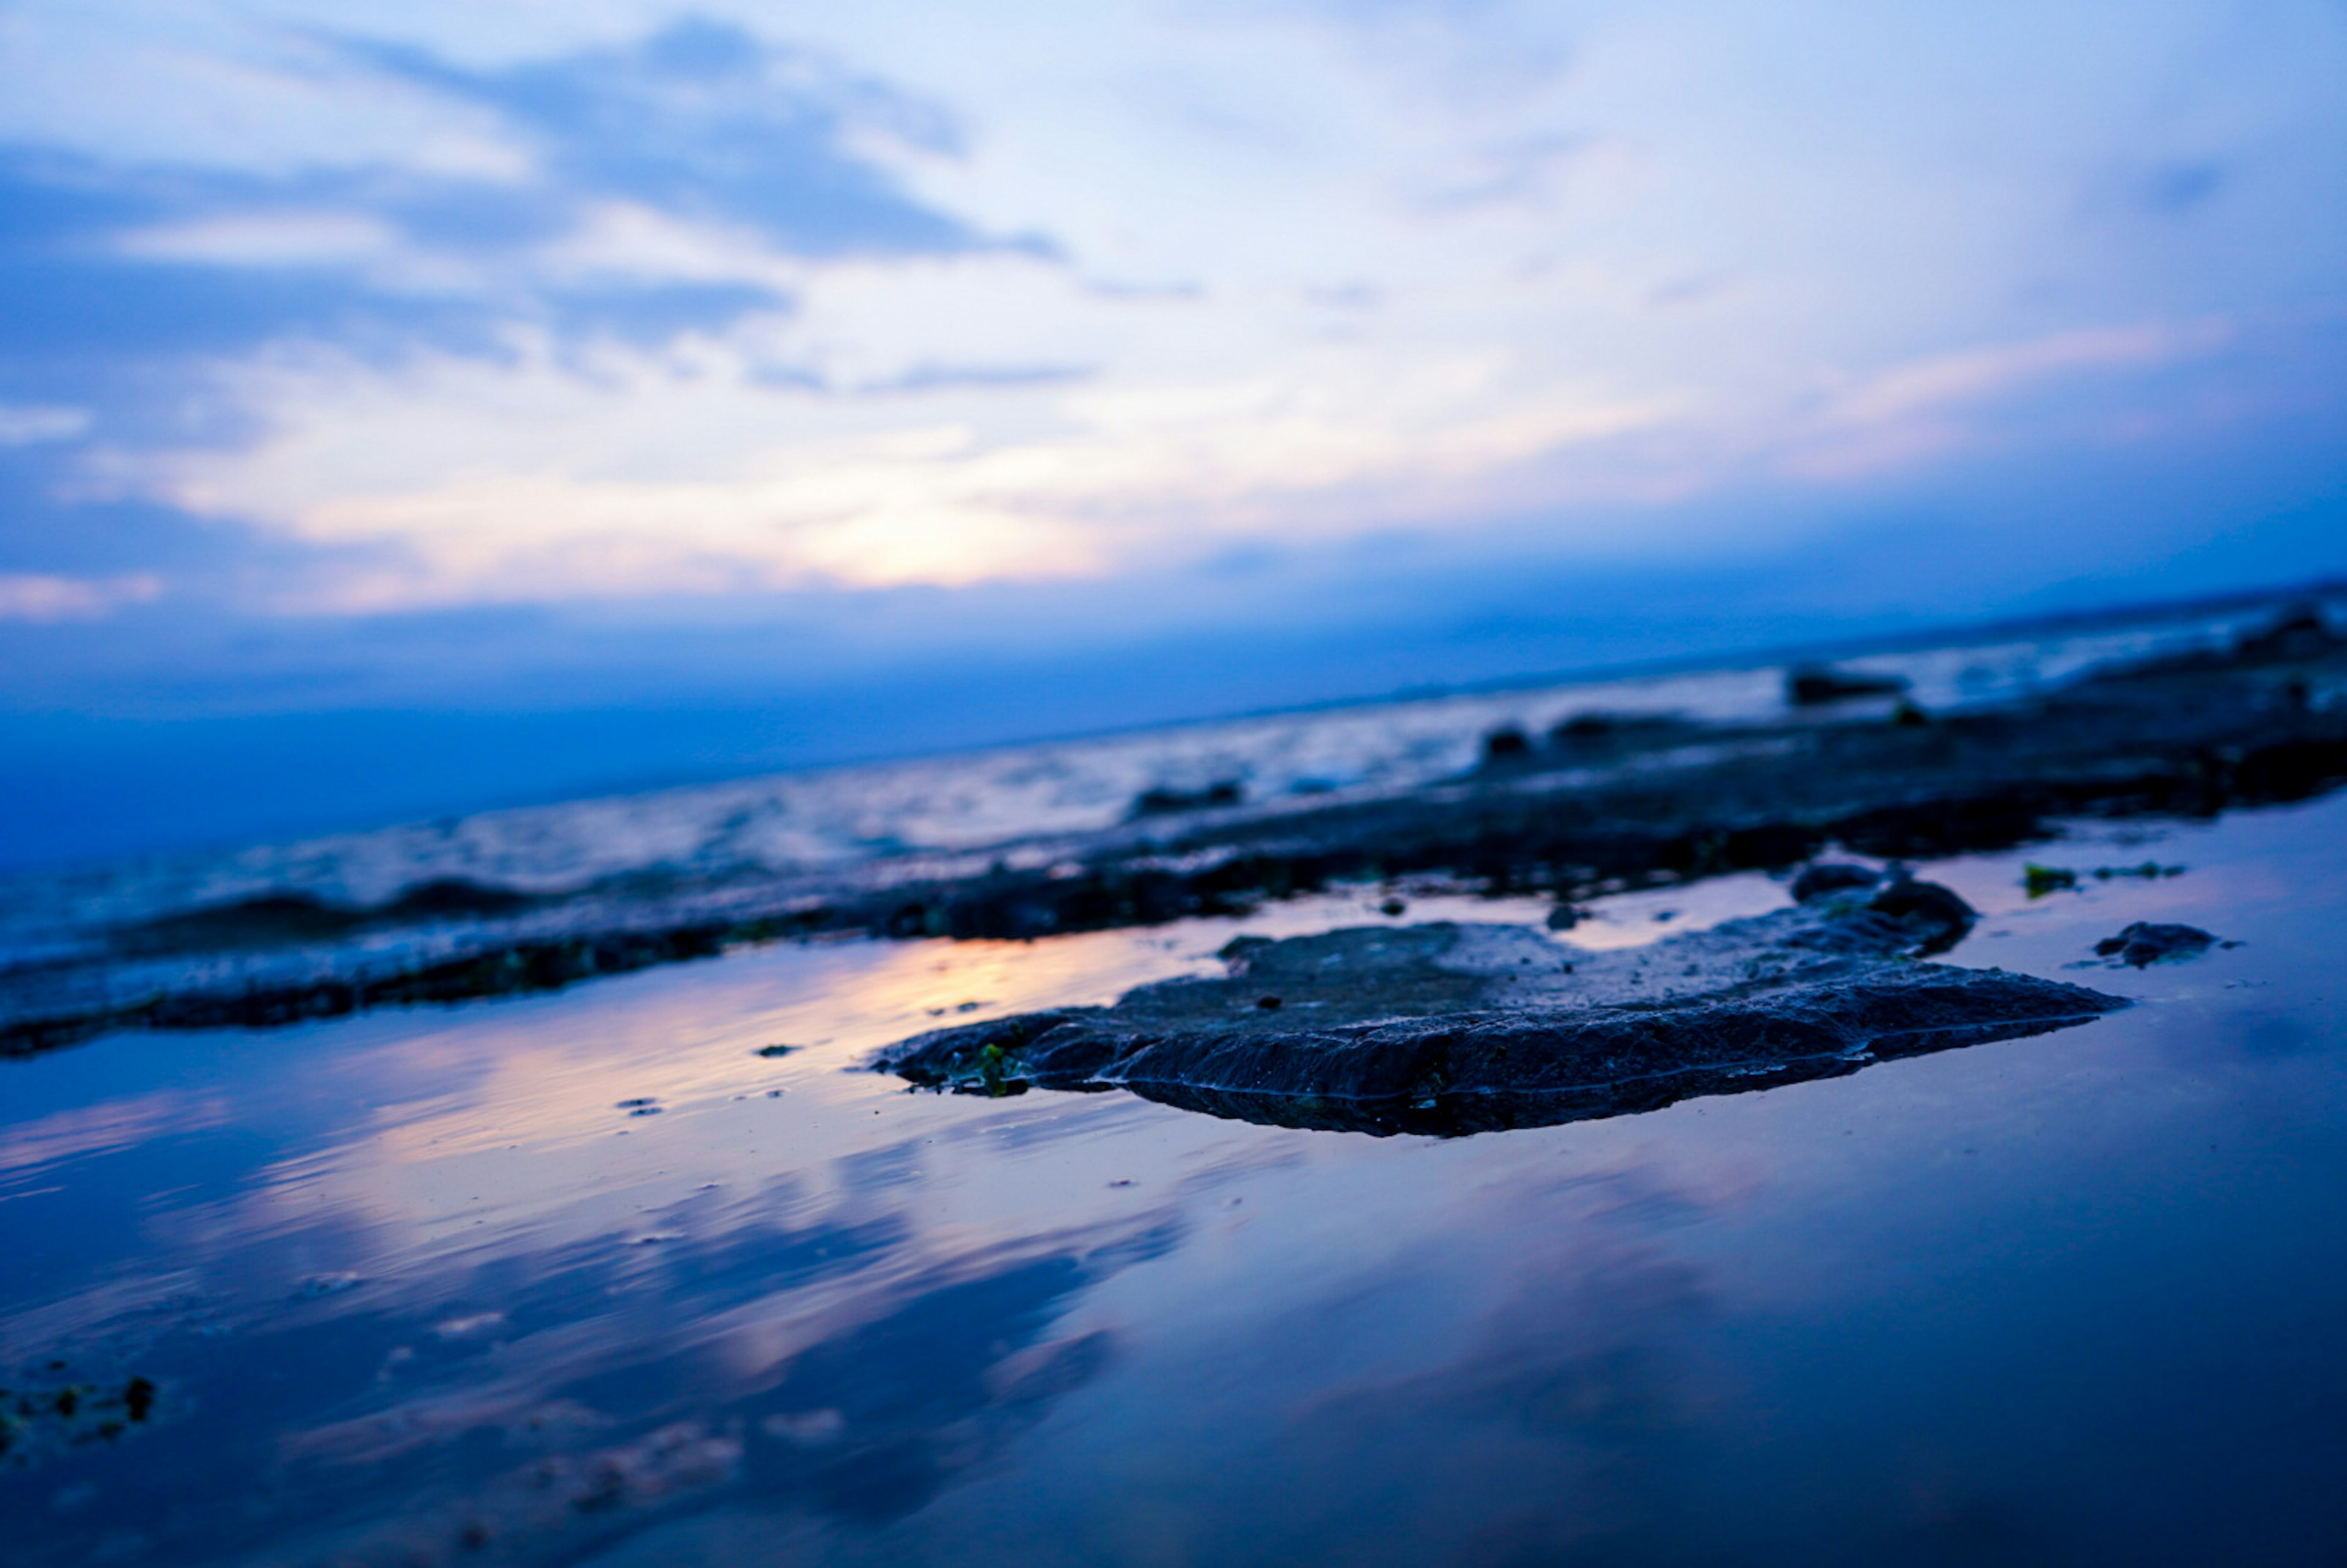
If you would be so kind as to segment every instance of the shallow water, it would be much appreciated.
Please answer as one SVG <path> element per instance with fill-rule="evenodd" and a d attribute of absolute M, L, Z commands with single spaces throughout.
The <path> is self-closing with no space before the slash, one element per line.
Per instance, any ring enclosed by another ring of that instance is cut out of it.
<path fill-rule="evenodd" d="M 1370 889 L 1271 907 L 1254 917 L 1008 944 L 853 941 L 767 948 L 534 998 L 244 1034 L 123 1036 L 0 1067 L 0 1382 L 50 1400 L 0 1465 L 12 1562 L 738 1563 L 2337 1563 L 2347 1550 L 2347 1284 L 2342 934 L 2347 927 L 2347 798 L 2183 827 L 2080 827 L 2067 843 L 1933 866 L 1987 916 L 1951 959 L 2075 979 L 2146 1004 L 2084 1027 L 1639 1116 L 1453 1141 L 1290 1131 L 1203 1118 L 1122 1095 L 932 1096 L 852 1068 L 867 1050 L 941 1020 L 1112 997 L 1139 980 L 1205 969 L 1227 938 L 1383 920 Z M 1752 875 L 1610 900 L 1567 940 L 1614 947 L 1773 906 L 1782 890 Z M 2187 920 L 2246 944 L 2175 967 L 2080 968 L 2094 941 L 2135 919 Z M 2189 870 L 2029 899 L 2024 859 L 2088 868 L 2153 859 Z M 1544 903 L 1431 898 L 1402 918 L 1539 919 Z M 153 1382 L 153 1409 L 108 1438 L 94 1408 L 134 1376 Z"/>

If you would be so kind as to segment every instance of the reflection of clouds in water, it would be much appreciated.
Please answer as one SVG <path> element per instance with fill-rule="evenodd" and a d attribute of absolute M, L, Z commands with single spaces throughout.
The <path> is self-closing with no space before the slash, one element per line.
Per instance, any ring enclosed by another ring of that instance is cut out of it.
<path fill-rule="evenodd" d="M 1174 1265 L 1105 1285 L 1093 1317 L 1130 1331 L 1114 1384 L 1072 1404 L 1024 1453 L 1016 1488 L 964 1488 L 852 1562 L 964 1556 L 975 1561 L 1421 1563 L 1444 1561 L 1493 1523 L 1532 1512 L 1575 1540 L 1661 1510 L 1696 1426 L 1717 1400 L 1688 1343 L 1712 1321 L 1715 1291 L 1702 1270 L 1650 1236 L 1658 1210 L 1704 1211 L 1715 1199 L 1614 1137 L 1618 1169 L 1591 1173 L 1550 1134 L 1450 1144 L 1294 1137 L 1279 1141 L 1300 1157 L 1275 1178 L 1259 1174 L 1216 1194 Z"/>
<path fill-rule="evenodd" d="M 1069 1192 L 1067 1155 L 1108 1163 L 1115 1133 L 1147 1113 L 1131 1103 L 1005 1107 L 906 1096 L 893 1081 L 847 1072 L 860 1025 L 885 1037 L 977 978 L 1008 999 L 1048 993 L 1077 974 L 1186 962 L 1106 937 L 1060 949 L 948 950 L 946 943 L 786 948 L 569 998 L 359 1020 L 276 1036 L 209 1040 L 207 1097 L 159 1092 L 56 1111 L 0 1133 L 34 1174 L 71 1161 L 149 1188 L 143 1234 L 98 1215 L 140 1286 L 19 1271 L 0 1301 L 9 1345 L 132 1356 L 196 1416 L 142 1445 L 147 1467 L 107 1486 L 138 1518 L 179 1520 L 173 1542 L 207 1552 L 307 1532 L 337 1510 L 365 1512 L 385 1485 L 417 1501 L 409 1521 L 356 1553 L 446 1550 L 477 1525 L 530 1535 L 527 1561 L 754 1487 L 796 1509 L 874 1514 L 905 1475 L 948 1478 L 1099 1369 L 1105 1339 L 1058 1348 L 1050 1327 L 1090 1283 L 1172 1245 L 1171 1223 L 1097 1177 Z M 845 1335 L 959 1388 L 939 1406 L 829 1393 L 865 1353 L 821 1348 Z M 227 1172 L 199 1193 L 161 1182 L 153 1154 L 187 1147 Z M 111 1508 L 62 1526 L 50 1561 L 75 1561 L 106 1543 Z M 255 1519 L 221 1512 L 261 1474 L 277 1476 L 284 1494 Z M 47 1195 L 53 1229 L 91 1217 L 85 1181 Z M 651 1091 L 672 1114 L 639 1122 L 614 1107 Z M 757 1057 L 759 1044 L 824 1040 L 781 1061 Z M 34 1082 L 67 1074 L 79 1057 L 27 1065 Z"/>
<path fill-rule="evenodd" d="M 862 1049 L 977 989 L 1014 1005 L 1191 960 L 1107 935 L 1051 947 L 854 944 L 781 948 L 569 997 L 358 1020 L 278 1036 L 210 1041 L 209 1099 L 159 1092 L 51 1112 L 6 1132 L 25 1160 L 139 1164 L 163 1132 L 210 1132 L 210 1160 L 241 1151 L 216 1191 L 149 1197 L 145 1250 L 119 1265 L 178 1282 L 170 1296 L 80 1279 L 38 1311 L 9 1313 L 10 1344 L 103 1349 L 161 1380 L 183 1414 L 141 1443 L 142 1468 L 107 1475 L 110 1508 L 66 1519 L 29 1561 L 78 1561 L 107 1545 L 123 1517 L 175 1522 L 149 1548 L 198 1554 L 297 1550 L 432 1561 L 493 1539 L 511 1561 L 557 1559 L 729 1500 L 797 1516 L 878 1519 L 945 1486 L 1102 1368 L 1110 1340 L 1095 1327 L 1061 1337 L 1059 1320 L 1094 1284 L 1177 1244 L 1180 1183 L 1112 1192 L 1105 1168 L 1163 1159 L 1130 1138 L 1212 1147 L 1227 1136 L 1122 1101 L 1002 1106 L 906 1095 L 891 1081 L 843 1071 Z M 384 1496 L 403 1499 L 400 1523 L 340 1528 L 334 1518 L 382 1518 Z M 616 1107 L 650 1095 L 671 1113 L 641 1122 Z M 754 1054 L 775 1039 L 808 1042 L 782 1060 Z M 230 1502 L 272 1476 L 267 1505 Z M 1070 1191 L 1071 1162 L 1104 1168 Z M 20 1274 L 9 1296 L 55 1287 Z"/>
<path fill-rule="evenodd" d="M 1471 1256 L 1406 1260 L 1377 1278 L 1349 1281 L 1320 1327 L 1337 1337 L 1398 1317 L 1424 1325 L 1427 1342 L 1399 1352 L 1421 1366 L 1352 1382 L 1357 1358 L 1336 1361 L 1333 1382 L 1292 1399 L 1286 1418 L 1260 1438 L 1256 1471 L 1199 1510 L 1226 1530 L 1244 1518 L 1252 1536 L 1200 1542 L 1206 1559 L 1401 1563 L 1445 1561 L 1464 1543 L 1474 1561 L 1492 1529 L 1584 1545 L 1612 1531 L 1652 1522 L 1670 1508 L 1677 1455 L 1706 1403 L 1686 1339 L 1707 1317 L 1707 1291 L 1696 1266 L 1582 1215 L 1483 1239 Z"/>
<path fill-rule="evenodd" d="M 889 1314 L 810 1348 L 784 1364 L 778 1382 L 750 1399 L 745 1481 L 772 1499 L 807 1501 L 825 1511 L 873 1521 L 902 1516 L 929 1501 L 955 1473 L 976 1463 L 1007 1430 L 1032 1421 L 1053 1399 L 1087 1382 L 1104 1366 L 1110 1341 L 1098 1332 L 1049 1344 L 1042 1339 L 1096 1270 L 1086 1258 L 1062 1255 L 1009 1264 L 968 1278 L 932 1281 Z"/>
<path fill-rule="evenodd" d="M 15 1181 L 54 1164 L 126 1150 L 162 1133 L 192 1132 L 225 1120 L 226 1107 L 219 1098 L 163 1091 L 60 1112 L 0 1131 L 0 1181 Z"/>
<path fill-rule="evenodd" d="M 682 1211 L 661 1215 L 674 1239 L 647 1247 L 613 1235 L 543 1251 L 449 1256 L 442 1268 L 251 1315 L 231 1330 L 163 1332 L 143 1358 L 181 1404 L 209 1417 L 158 1431 L 140 1468 L 108 1472 L 109 1511 L 66 1522 L 28 1561 L 83 1561 L 123 1518 L 162 1522 L 147 1544 L 175 1554 L 335 1551 L 358 1562 L 436 1560 L 494 1540 L 511 1562 L 562 1560 L 677 1514 L 749 1497 L 761 1508 L 876 1521 L 915 1508 L 1101 1371 L 1110 1345 L 1099 1332 L 1056 1337 L 1056 1327 L 1092 1284 L 1173 1245 L 1176 1234 L 1146 1215 L 1030 1241 L 954 1248 L 900 1214 L 863 1214 L 843 1208 L 809 1217 L 698 1226 Z M 386 1483 L 403 1499 L 395 1522 L 344 1532 L 343 1520 L 381 1514 Z M 261 1501 L 239 1478 L 274 1477 Z"/>
<path fill-rule="evenodd" d="M 1196 959 L 1202 928 L 1022 945 L 782 948 L 551 998 L 193 1041 L 121 1041 L 15 1064 L 1 1143 L 49 1194 L 7 1205 L 11 1239 L 86 1230 L 108 1251 L 0 1273 L 0 1348 L 159 1382 L 158 1419 L 130 1442 L 0 1474 L 14 1563 L 46 1568 L 138 1547 L 149 1560 L 679 1563 L 790 1561 L 1531 1563 L 1760 1560 L 1796 1539 L 1819 1561 L 1960 1561 L 2138 1527 L 2111 1499 L 2172 1468 L 2189 1489 L 2280 1487 L 2323 1461 L 2337 1274 L 2318 1224 L 2337 1187 L 2334 1061 L 2312 1030 L 2331 910 L 2240 897 L 2268 886 L 2334 893 L 2330 804 L 2229 820 L 2193 837 L 2190 877 L 2102 887 L 2038 915 L 2055 963 L 2155 896 L 2250 946 L 2129 981 L 2173 989 L 2058 1050 L 2024 1041 L 1643 1117 L 1450 1143 L 1294 1133 L 1181 1114 L 1124 1095 L 917 1096 L 847 1067 L 866 1039 L 971 997 L 1021 1009 Z M 2270 1436 L 2220 1454 L 2204 1441 L 2211 1419 Z M 2038 849 L 1968 863 L 1998 888 Z M 201 1100 L 153 1085 L 200 1061 Z M 643 1094 L 670 1113 L 633 1122 L 617 1102 Z M 1917 1442 L 1875 1444 L 1888 1419 L 1914 1427 Z"/>

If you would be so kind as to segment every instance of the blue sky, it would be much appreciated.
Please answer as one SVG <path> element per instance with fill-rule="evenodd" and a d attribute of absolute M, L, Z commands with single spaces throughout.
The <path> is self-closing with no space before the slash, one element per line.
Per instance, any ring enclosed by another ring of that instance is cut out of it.
<path fill-rule="evenodd" d="M 95 853 L 664 776 L 915 749 L 1458 679 L 2347 571 L 2347 6 L 2323 4 L 1728 4 L 1297 3 L 451 5 L 15 0 L 0 11 L 0 728 L 44 825 L 0 844 L 0 860 Z"/>

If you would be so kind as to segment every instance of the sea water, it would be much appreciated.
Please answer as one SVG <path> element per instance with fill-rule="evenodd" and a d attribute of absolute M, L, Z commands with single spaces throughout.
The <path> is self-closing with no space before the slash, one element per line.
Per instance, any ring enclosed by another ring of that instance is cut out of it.
<path fill-rule="evenodd" d="M 2077 979 L 2139 1004 L 2084 1027 L 1633 1116 L 1450 1141 L 1284 1130 L 1191 1114 L 1120 1093 L 941 1096 L 858 1069 L 871 1048 L 940 1022 L 1111 998 L 1141 980 L 1209 970 L 1231 937 L 1394 920 L 1362 893 L 1330 893 L 1229 918 L 1015 943 L 843 940 L 780 944 L 559 993 L 241 1033 L 118 1034 L 0 1068 L 0 1381 L 12 1390 L 0 1491 L 9 1563 L 1122 1564 L 2337 1563 L 2347 1551 L 2347 1229 L 2346 796 L 2198 824 L 2075 825 L 2061 842 L 1933 865 L 1984 917 L 1948 960 Z M 1615 946 L 1782 903 L 1782 884 L 1752 875 L 1610 900 L 1566 938 Z M 2238 943 L 2186 964 L 2112 968 L 2092 944 L 2137 919 L 2189 921 Z M 1537 919 L 1535 904 L 1426 899 L 1399 918 Z M 2025 859 L 2078 869 L 2078 889 L 2029 897 Z M 2152 859 L 2181 876 L 2094 877 Z"/>

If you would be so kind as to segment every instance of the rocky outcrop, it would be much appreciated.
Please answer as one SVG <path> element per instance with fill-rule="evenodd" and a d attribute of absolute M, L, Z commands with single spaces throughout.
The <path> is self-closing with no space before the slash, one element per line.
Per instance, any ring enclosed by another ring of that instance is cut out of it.
<path fill-rule="evenodd" d="M 1916 954 L 1944 945 L 1962 900 L 1937 886 L 1895 878 L 1870 895 L 1817 902 L 1624 951 L 1584 953 L 1531 927 L 1445 924 L 1359 928 L 1277 941 L 1245 938 L 1224 951 L 1229 973 L 1143 986 L 1112 1006 L 1040 1012 L 922 1034 L 880 1052 L 873 1064 L 925 1086 L 988 1093 L 1116 1088 L 1187 1108 L 1257 1122 L 1376 1132 L 1466 1132 L 1648 1110 L 1686 1098 L 1850 1072 L 1873 1061 L 2070 1027 L 2127 1004 L 2118 999 L 2060 981 L 1918 961 Z"/>

